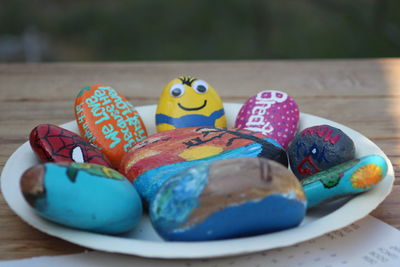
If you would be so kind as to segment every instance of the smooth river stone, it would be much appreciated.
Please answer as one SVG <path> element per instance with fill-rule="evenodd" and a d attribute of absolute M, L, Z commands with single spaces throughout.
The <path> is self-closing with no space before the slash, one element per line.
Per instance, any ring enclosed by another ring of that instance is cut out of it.
<path fill-rule="evenodd" d="M 155 118 L 158 132 L 169 130 L 177 128 L 201 126 L 212 127 L 226 127 L 226 118 L 222 101 L 213 87 L 203 80 L 187 76 L 183 76 L 170 81 L 164 88 L 159 99 Z"/>
<path fill-rule="evenodd" d="M 60 163 L 49 163 L 33 166 L 24 173 L 20 182 L 22 193 L 29 204 L 43 217 L 49 220 L 66 226 L 94 232 L 109 234 L 116 234 L 128 231 L 136 226 L 142 213 L 142 205 L 140 197 L 134 187 L 123 175 L 112 169 L 100 165 L 74 162 L 70 163 L 64 162 Z"/>
<path fill-rule="evenodd" d="M 299 122 L 299 111 L 297 103 L 289 96 L 284 92 L 272 90 L 267 90 L 261 92 L 247 100 L 239 111 L 235 124 L 235 128 L 241 128 L 263 133 L 263 134 L 272 138 L 282 145 L 286 149 L 296 134 Z"/>
<path fill-rule="evenodd" d="M 88 140 L 92 144 L 99 148 L 107 157 L 111 162 L 114 168 L 118 168 L 122 157 L 128 151 L 137 143 L 147 137 L 147 132 L 144 124 L 139 114 L 131 104 L 127 100 L 124 96 L 120 95 L 116 90 L 109 86 L 99 84 L 83 88 L 78 95 L 75 102 L 75 115 L 78 126 L 82 136 Z"/>
<path fill-rule="evenodd" d="M 308 208 L 314 207 L 322 203 L 326 203 L 339 198 L 364 192 L 373 188 L 386 176 L 388 167 L 386 161 L 383 157 L 376 155 L 372 155 L 349 161 L 320 172 L 301 181 L 307 200 Z"/>
<path fill-rule="evenodd" d="M 303 190 L 297 179 L 287 168 L 273 161 L 261 158 L 238 158 L 226 160 L 209 162 L 193 166 L 183 171 L 170 179 L 160 188 L 150 206 L 150 218 L 155 229 L 164 239 L 175 241 L 196 241 L 226 239 L 261 234 L 282 230 L 298 226 L 304 218 L 306 209 L 306 203 Z"/>
<path fill-rule="evenodd" d="M 339 129 L 328 125 L 320 125 L 307 128 L 300 132 L 289 146 L 288 153 L 291 169 L 297 177 L 301 180 L 316 173 L 355 158 L 355 147 L 354 143 L 349 136 Z"/>
<path fill-rule="evenodd" d="M 62 162 L 60 161 L 70 162 L 89 163 L 102 165 L 107 167 L 111 167 L 111 164 L 108 160 L 102 153 L 102 152 L 78 135 L 61 127 L 49 124 L 40 124 L 31 131 L 29 139 L 32 150 L 35 152 L 42 162 Z"/>
<path fill-rule="evenodd" d="M 133 147 L 122 160 L 120 171 L 133 182 L 141 196 L 146 200 L 150 201 L 160 186 L 169 178 L 186 168 L 204 162 L 208 162 L 217 160 L 241 157 L 262 157 L 272 159 L 286 166 L 288 165 L 286 152 L 277 142 L 259 133 L 241 129 L 231 129 L 207 127 L 192 127 L 190 128 L 182 128 L 155 134 L 150 136 L 142 142 Z"/>

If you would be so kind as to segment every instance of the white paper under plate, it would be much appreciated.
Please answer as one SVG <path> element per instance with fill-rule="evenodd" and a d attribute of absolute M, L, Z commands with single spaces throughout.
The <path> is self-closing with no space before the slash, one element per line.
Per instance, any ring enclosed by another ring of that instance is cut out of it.
<path fill-rule="evenodd" d="M 382 182 L 374 189 L 345 201 L 336 202 L 308 212 L 306 218 L 299 227 L 283 231 L 258 236 L 216 241 L 194 242 L 167 242 L 162 240 L 153 229 L 147 216 L 144 215 L 139 225 L 135 230 L 121 236 L 111 236 L 82 231 L 65 227 L 48 221 L 36 215 L 34 211 L 23 198 L 19 188 L 20 177 L 25 170 L 31 166 L 39 163 L 28 142 L 24 144 L 15 151 L 6 163 L 1 176 L 1 187 L 4 198 L 14 212 L 29 224 L 43 232 L 82 246 L 103 251 L 121 253 L 156 258 L 207 258 L 237 255 L 266 250 L 274 248 L 288 246 L 317 237 L 350 224 L 366 216 L 380 204 L 390 192 L 394 181 L 394 174 L 392 165 L 386 155 L 371 141 L 359 133 L 347 127 L 329 120 L 307 114 L 302 113 L 300 119 L 300 130 L 315 125 L 328 124 L 341 129 L 352 138 L 355 143 L 357 157 L 373 154 L 383 155 L 388 164 L 388 173 Z M 156 105 L 136 107 L 142 117 L 150 134 L 155 132 L 155 124 L 154 120 Z M 241 104 L 225 103 L 224 105 L 227 117 L 228 127 L 232 127 Z M 77 124 L 73 121 L 60 126 L 78 133 Z"/>

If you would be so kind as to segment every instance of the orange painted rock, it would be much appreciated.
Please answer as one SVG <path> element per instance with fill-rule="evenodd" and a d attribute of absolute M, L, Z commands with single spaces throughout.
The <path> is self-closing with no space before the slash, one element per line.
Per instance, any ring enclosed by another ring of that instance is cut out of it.
<path fill-rule="evenodd" d="M 286 153 L 282 147 L 274 140 L 258 133 L 243 129 L 204 127 L 190 127 L 188 128 L 178 128 L 173 130 L 161 132 L 150 136 L 140 143 L 136 145 L 123 157 L 119 171 L 124 174 L 129 180 L 133 182 L 141 195 L 145 200 L 150 201 L 161 184 L 178 172 L 195 164 L 211 161 L 233 158 L 244 157 L 262 157 L 274 160 L 285 166 L 288 164 Z"/>
<path fill-rule="evenodd" d="M 116 90 L 109 86 L 99 84 L 86 87 L 79 92 L 75 102 L 75 115 L 78 126 L 82 136 L 88 140 L 92 144 L 100 149 L 107 157 L 115 168 L 118 168 L 122 157 L 128 151 L 137 143 L 147 137 L 147 132 L 144 124 L 138 113 L 133 106 L 129 103 L 125 97 L 119 94 Z"/>

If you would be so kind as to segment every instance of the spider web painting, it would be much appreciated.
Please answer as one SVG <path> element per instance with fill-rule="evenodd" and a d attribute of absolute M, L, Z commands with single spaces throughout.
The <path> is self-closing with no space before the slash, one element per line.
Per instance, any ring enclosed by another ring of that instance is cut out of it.
<path fill-rule="evenodd" d="M 72 132 L 57 126 L 48 124 L 41 124 L 32 130 L 30 137 L 30 143 L 32 148 L 40 159 L 44 162 L 59 162 L 63 161 L 72 162 L 82 162 L 98 164 L 109 167 L 111 167 L 111 163 L 106 158 L 98 149 L 88 143 L 88 142 L 78 135 Z"/>

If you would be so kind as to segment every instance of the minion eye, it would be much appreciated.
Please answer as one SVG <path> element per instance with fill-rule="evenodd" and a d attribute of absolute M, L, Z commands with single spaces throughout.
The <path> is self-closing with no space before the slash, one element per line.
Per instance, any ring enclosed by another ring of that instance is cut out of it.
<path fill-rule="evenodd" d="M 185 89 L 183 84 L 177 83 L 175 84 L 173 84 L 170 89 L 170 95 L 173 97 L 178 97 L 182 96 L 185 92 Z"/>
<path fill-rule="evenodd" d="M 193 87 L 195 91 L 201 94 L 203 94 L 207 92 L 208 90 L 208 85 L 205 81 L 201 80 L 197 80 L 193 83 Z"/>

